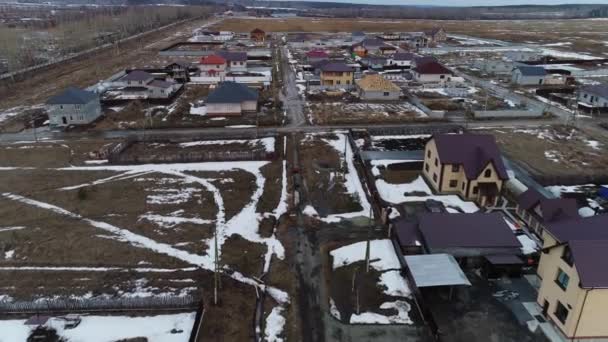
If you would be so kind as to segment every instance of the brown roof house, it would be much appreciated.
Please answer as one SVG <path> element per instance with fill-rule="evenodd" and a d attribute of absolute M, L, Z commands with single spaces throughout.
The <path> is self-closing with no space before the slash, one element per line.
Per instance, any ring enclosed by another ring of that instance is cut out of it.
<path fill-rule="evenodd" d="M 250 32 L 250 39 L 256 42 L 265 42 L 266 38 L 266 33 L 262 30 L 258 28 L 256 28 Z"/>
<path fill-rule="evenodd" d="M 537 274 L 541 279 L 541 285 L 537 296 L 538 311 L 556 327 L 565 341 L 608 341 L 608 271 L 606 265 L 608 258 L 608 215 L 597 215 L 589 218 L 579 218 L 548 223 L 543 235 L 544 242 Z"/>
<path fill-rule="evenodd" d="M 441 64 L 435 61 L 429 61 L 424 63 L 416 62 L 416 67 L 412 70 L 412 74 L 415 81 L 422 83 L 438 83 L 442 84 L 448 82 L 450 82 L 453 76 L 453 72 Z"/>
<path fill-rule="evenodd" d="M 362 100 L 373 101 L 391 101 L 398 100 L 401 94 L 401 90 L 397 85 L 378 74 L 370 74 L 365 76 L 361 79 L 356 81 L 356 85 L 359 96 Z"/>
<path fill-rule="evenodd" d="M 504 183 L 509 178 L 499 150 L 494 137 L 490 135 L 466 134 L 443 134 L 435 135 L 426 143 L 423 175 L 438 193 L 448 193 L 460 195 L 464 199 L 472 200 L 483 206 L 495 205 L 501 195 Z"/>
<path fill-rule="evenodd" d="M 517 197 L 516 213 L 527 223 L 531 230 L 535 232 L 539 238 L 542 238 L 546 224 L 559 221 L 572 219 L 580 217 L 578 213 L 578 206 L 575 199 L 547 198 L 535 189 L 530 188 Z"/>

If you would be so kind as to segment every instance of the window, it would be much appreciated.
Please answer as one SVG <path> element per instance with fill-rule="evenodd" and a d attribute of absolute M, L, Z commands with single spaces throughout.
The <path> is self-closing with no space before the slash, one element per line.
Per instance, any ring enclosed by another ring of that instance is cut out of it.
<path fill-rule="evenodd" d="M 459 172 L 459 165 L 452 165 L 452 172 Z"/>
<path fill-rule="evenodd" d="M 437 174 L 435 174 L 437 173 L 433 174 L 433 181 L 436 182 L 437 182 Z"/>
<path fill-rule="evenodd" d="M 583 97 L 584 98 L 586 99 L 588 96 L 588 94 L 584 94 Z"/>
<path fill-rule="evenodd" d="M 425 163 L 425 169 L 428 173 L 429 170 L 429 166 L 428 163 Z"/>
<path fill-rule="evenodd" d="M 336 84 L 340 85 L 342 83 L 340 82 L 342 81 L 338 80 L 337 79 Z"/>
<path fill-rule="evenodd" d="M 478 194 L 478 188 L 476 185 L 474 188 L 473 186 L 472 193 L 474 194 Z"/>
<path fill-rule="evenodd" d="M 464 191 L 466 186 L 466 182 L 463 182 L 462 185 L 462 190 Z"/>
<path fill-rule="evenodd" d="M 484 176 L 486 178 L 488 178 L 492 176 L 492 171 L 489 169 L 485 171 Z"/>
<path fill-rule="evenodd" d="M 388 97 L 390 95 L 389 92 L 385 92 L 384 91 L 383 96 Z"/>
<path fill-rule="evenodd" d="M 567 246 L 566 246 L 562 255 L 562 259 L 570 266 L 574 265 L 573 264 L 573 257 L 570 248 Z"/>
<path fill-rule="evenodd" d="M 543 83 L 543 79 L 539 79 L 539 83 L 537 84 L 542 85 Z"/>
<path fill-rule="evenodd" d="M 557 284 L 561 289 L 565 291 L 567 289 L 569 281 L 569 277 L 563 270 L 559 269 L 558 268 L 558 272 L 556 280 L 555 280 Z"/>
<path fill-rule="evenodd" d="M 440 78 L 441 79 L 445 79 L 445 75 L 441 75 Z"/>
<path fill-rule="evenodd" d="M 566 321 L 568 316 L 569 311 L 568 310 L 561 302 L 557 301 L 556 309 L 554 313 L 555 317 L 563 324 L 565 324 Z"/>
<path fill-rule="evenodd" d="M 458 181 L 456 180 L 450 180 L 449 185 L 452 188 L 454 188 L 458 186 Z"/>
<path fill-rule="evenodd" d="M 427 157 L 430 158 L 431 156 L 431 152 L 429 149 L 427 152 Z"/>
<path fill-rule="evenodd" d="M 438 166 L 438 158 L 435 158 L 434 164 L 436 165 L 434 166 Z"/>

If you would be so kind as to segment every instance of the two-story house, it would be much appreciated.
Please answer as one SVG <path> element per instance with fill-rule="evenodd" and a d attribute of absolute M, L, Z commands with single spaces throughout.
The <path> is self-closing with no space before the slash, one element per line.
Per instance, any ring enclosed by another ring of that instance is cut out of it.
<path fill-rule="evenodd" d="M 227 67 L 227 61 L 222 57 L 218 55 L 210 55 L 201 59 L 198 66 L 202 76 L 216 77 L 225 75 Z"/>
<path fill-rule="evenodd" d="M 581 88 L 578 97 L 578 101 L 584 106 L 592 108 L 599 108 L 608 109 L 608 85 L 602 84 L 594 85 L 585 86 Z"/>
<path fill-rule="evenodd" d="M 608 258 L 608 215 L 599 215 L 591 217 L 569 220 L 549 224 L 544 232 L 544 242 L 537 274 L 541 279 L 541 285 L 538 293 L 537 302 L 542 309 L 542 313 L 561 333 L 566 341 L 608 341 L 608 273 L 605 265 Z"/>
<path fill-rule="evenodd" d="M 102 115 L 102 111 L 98 94 L 72 87 L 69 87 L 59 94 L 50 98 L 46 103 L 46 107 L 49 117 L 49 125 L 51 128 L 56 127 L 66 127 L 70 125 L 83 125 L 88 124 L 94 121 Z"/>
<path fill-rule="evenodd" d="M 509 178 L 499 150 L 494 137 L 490 135 L 467 134 L 443 134 L 435 135 L 426 143 L 423 171 L 424 176 L 435 190 L 440 193 L 451 193 L 459 195 L 465 199 L 472 200 L 483 206 L 495 205 L 501 195 L 504 183 Z"/>
<path fill-rule="evenodd" d="M 354 84 L 354 69 L 344 63 L 338 62 L 334 62 L 332 63 L 328 63 L 321 66 L 321 72 L 320 79 L 322 87 L 326 87 L 330 89 L 351 89 Z"/>
<path fill-rule="evenodd" d="M 217 54 L 227 61 L 227 67 L 230 72 L 247 72 L 247 52 L 235 51 L 222 51 Z"/>
<path fill-rule="evenodd" d="M 253 41 L 261 43 L 266 41 L 266 33 L 262 30 L 258 28 L 256 28 L 250 32 L 250 39 Z"/>

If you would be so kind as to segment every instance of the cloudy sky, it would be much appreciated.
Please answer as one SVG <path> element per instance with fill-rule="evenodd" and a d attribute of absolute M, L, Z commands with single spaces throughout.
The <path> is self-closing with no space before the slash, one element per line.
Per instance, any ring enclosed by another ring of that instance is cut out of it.
<path fill-rule="evenodd" d="M 607 4 L 608 0 L 331 0 L 308 0 L 306 1 L 323 2 L 332 2 L 355 3 L 378 4 L 405 5 L 420 5 L 449 6 L 488 6 L 511 5 L 526 5 L 535 4 L 539 5 L 570 4 Z"/>

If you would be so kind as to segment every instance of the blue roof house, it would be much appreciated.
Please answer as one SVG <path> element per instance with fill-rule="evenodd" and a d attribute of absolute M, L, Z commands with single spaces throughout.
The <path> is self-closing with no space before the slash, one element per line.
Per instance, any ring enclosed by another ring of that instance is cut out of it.
<path fill-rule="evenodd" d="M 98 94 L 72 87 L 69 87 L 59 94 L 52 97 L 46 102 L 46 106 L 49 117 L 49 124 L 51 128 L 64 127 L 72 125 L 86 125 L 98 119 L 102 114 L 100 100 Z"/>

